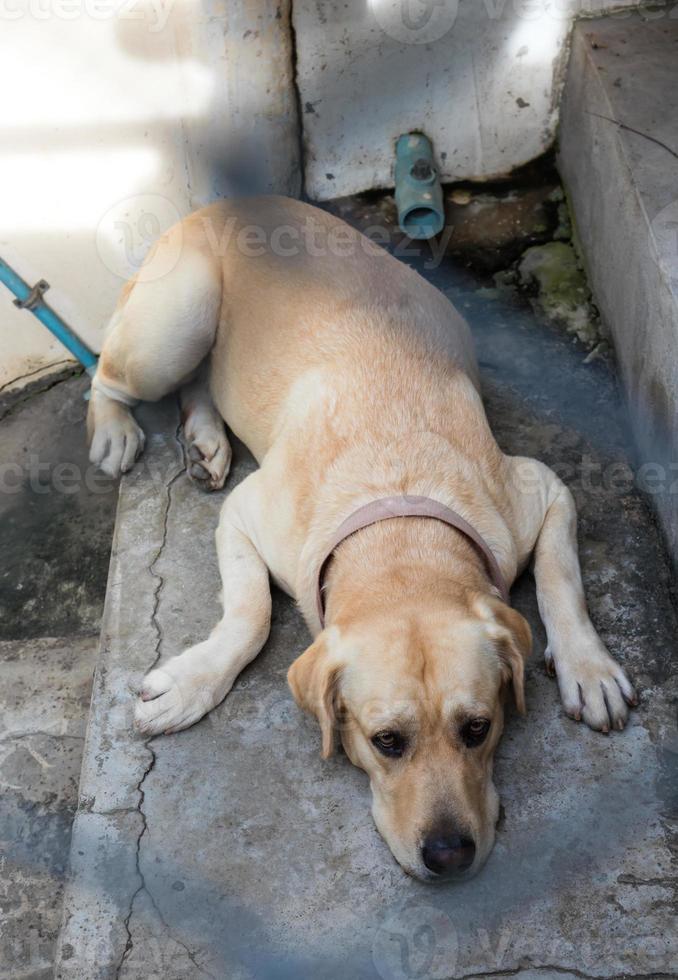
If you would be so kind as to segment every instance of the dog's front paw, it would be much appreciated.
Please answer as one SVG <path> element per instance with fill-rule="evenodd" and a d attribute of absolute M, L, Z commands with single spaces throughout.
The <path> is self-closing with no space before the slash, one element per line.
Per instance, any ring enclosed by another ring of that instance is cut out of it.
<path fill-rule="evenodd" d="M 547 650 L 546 659 L 548 669 L 556 674 L 562 702 L 568 715 L 578 721 L 583 720 L 590 728 L 606 733 L 614 729 L 623 730 L 629 715 L 628 706 L 636 706 L 639 698 L 624 671 L 609 654 L 597 636 L 582 644 L 574 651 L 569 651 L 564 654 L 552 654 Z"/>
<path fill-rule="evenodd" d="M 96 423 L 91 443 L 89 457 L 91 462 L 96 465 L 108 476 L 116 478 L 130 469 L 143 450 L 145 441 L 144 433 L 131 414 L 124 406 L 120 406 L 120 410 Z"/>
<path fill-rule="evenodd" d="M 134 720 L 137 730 L 147 736 L 175 732 L 189 727 L 194 724 L 221 701 L 226 696 L 234 680 L 210 663 L 209 651 L 200 649 L 200 645 L 150 671 L 143 680 L 134 711 Z"/>

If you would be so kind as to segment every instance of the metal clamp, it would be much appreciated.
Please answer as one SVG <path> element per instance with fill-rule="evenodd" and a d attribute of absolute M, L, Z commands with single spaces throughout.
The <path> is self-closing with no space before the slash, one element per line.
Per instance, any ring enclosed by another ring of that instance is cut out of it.
<path fill-rule="evenodd" d="M 32 311 L 42 303 L 44 293 L 51 287 L 46 280 L 41 279 L 33 286 L 26 298 L 22 300 L 18 298 L 14 299 L 14 305 L 20 309 L 24 309 Z"/>

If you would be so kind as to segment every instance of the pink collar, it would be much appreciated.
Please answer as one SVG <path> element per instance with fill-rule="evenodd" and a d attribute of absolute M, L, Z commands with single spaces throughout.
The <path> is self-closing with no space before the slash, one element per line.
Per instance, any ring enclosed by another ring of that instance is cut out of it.
<path fill-rule="evenodd" d="M 440 520 L 462 532 L 477 548 L 484 557 L 490 577 L 505 603 L 509 601 L 509 590 L 494 554 L 479 533 L 463 518 L 457 513 L 439 502 L 423 496 L 393 496 L 375 500 L 360 507 L 341 523 L 325 553 L 318 570 L 316 594 L 316 606 L 321 625 L 324 628 L 324 603 L 322 592 L 324 574 L 333 553 L 340 543 L 359 530 L 381 521 L 397 517 L 427 517 Z"/>

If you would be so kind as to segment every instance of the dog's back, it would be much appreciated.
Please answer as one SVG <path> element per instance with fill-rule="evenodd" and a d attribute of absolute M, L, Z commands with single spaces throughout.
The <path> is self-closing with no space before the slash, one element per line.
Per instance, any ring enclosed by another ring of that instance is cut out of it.
<path fill-rule="evenodd" d="M 407 360 L 406 373 L 429 358 L 446 371 L 462 370 L 477 385 L 477 372 L 469 327 L 451 303 L 422 277 L 340 219 L 298 201 L 274 196 L 235 202 L 221 202 L 193 215 L 189 220 L 202 252 L 218 253 L 222 279 L 221 316 L 211 356 L 211 384 L 213 397 L 223 417 L 260 459 L 267 449 L 280 416 L 281 404 L 303 376 L 312 377 L 314 372 L 332 375 L 349 365 L 353 399 L 388 397 L 388 392 L 375 393 L 376 374 L 383 367 L 400 380 L 398 365 Z M 391 383 L 388 390 L 407 392 Z M 357 390 L 363 375 L 364 390 Z"/>

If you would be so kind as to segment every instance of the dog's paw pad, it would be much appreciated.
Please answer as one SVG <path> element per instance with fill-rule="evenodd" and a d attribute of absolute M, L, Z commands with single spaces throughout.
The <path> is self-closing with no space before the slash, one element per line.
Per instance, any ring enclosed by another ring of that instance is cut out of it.
<path fill-rule="evenodd" d="M 189 477 L 195 482 L 197 486 L 206 491 L 218 490 L 223 487 L 230 468 L 232 454 L 230 445 L 224 431 L 223 435 L 212 433 L 210 437 L 201 439 L 196 435 L 195 441 L 189 441 L 187 448 L 188 463 L 187 470 Z"/>

